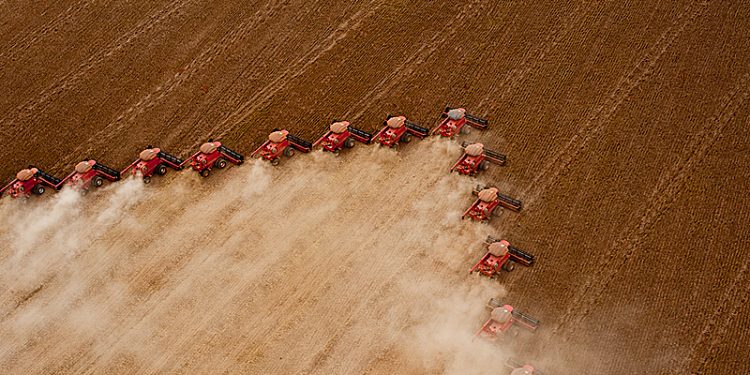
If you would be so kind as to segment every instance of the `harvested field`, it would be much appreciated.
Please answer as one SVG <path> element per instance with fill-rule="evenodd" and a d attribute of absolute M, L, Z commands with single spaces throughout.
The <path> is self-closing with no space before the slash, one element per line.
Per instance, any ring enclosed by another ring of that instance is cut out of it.
<path fill-rule="evenodd" d="M 509 164 L 478 177 L 525 202 L 522 214 L 505 213 L 487 226 L 458 220 L 476 180 L 446 173 L 461 149 L 454 143 L 432 139 L 408 144 L 398 152 L 362 145 L 337 157 L 318 152 L 296 156 L 276 168 L 252 161 L 202 179 L 191 173 L 171 174 L 147 186 L 130 179 L 84 197 L 66 191 L 26 202 L 0 199 L 0 366 L 7 373 L 217 372 L 238 373 L 496 373 L 506 355 L 530 360 L 548 373 L 749 373 L 750 229 L 750 71 L 749 6 L 741 2 L 584 3 L 550 4 L 479 1 L 461 3 L 284 1 L 0 2 L 0 140 L 0 171 L 7 179 L 31 162 L 56 175 L 66 175 L 83 156 L 124 167 L 148 143 L 185 156 L 211 136 L 248 155 L 275 126 L 312 139 L 334 118 L 349 120 L 362 129 L 375 130 L 387 113 L 402 114 L 426 126 L 434 126 L 444 105 L 461 105 L 491 121 L 491 129 L 465 136 L 509 155 Z M 498 296 L 541 319 L 541 330 L 499 344 L 470 339 L 487 315 L 482 305 L 491 296 Z M 539 256 L 537 264 L 492 281 L 467 275 L 486 234 L 504 237 Z"/>

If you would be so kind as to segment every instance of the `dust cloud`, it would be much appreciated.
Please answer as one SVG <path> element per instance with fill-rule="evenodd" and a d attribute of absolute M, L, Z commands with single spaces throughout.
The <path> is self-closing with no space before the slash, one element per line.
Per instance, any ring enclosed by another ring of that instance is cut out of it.
<path fill-rule="evenodd" d="M 163 372 L 342 373 L 416 373 L 481 374 L 498 372 L 507 353 L 501 346 L 472 337 L 487 317 L 486 300 L 506 293 L 499 282 L 467 275 L 468 268 L 482 252 L 481 241 L 489 234 L 497 235 L 499 224 L 489 226 L 460 220 L 461 213 L 472 201 L 470 191 L 477 181 L 446 172 L 461 150 L 456 143 L 433 138 L 404 145 L 401 151 L 359 145 L 336 156 L 318 151 L 284 160 L 277 168 L 256 160 L 215 173 L 206 180 L 189 171 L 156 179 L 147 187 L 134 177 L 84 196 L 68 190 L 39 199 L 0 202 L 0 300 L 0 366 L 12 373 L 60 372 L 65 373 L 128 371 Z"/>

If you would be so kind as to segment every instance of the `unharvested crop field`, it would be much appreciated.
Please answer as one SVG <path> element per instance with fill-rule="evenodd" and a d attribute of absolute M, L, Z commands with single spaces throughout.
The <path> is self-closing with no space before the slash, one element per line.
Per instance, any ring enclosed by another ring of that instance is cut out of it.
<path fill-rule="evenodd" d="M 66 190 L 26 201 L 0 200 L 0 367 L 3 373 L 432 373 L 471 374 L 497 373 L 508 356 L 525 359 L 552 374 L 750 373 L 750 224 L 750 5 L 743 2 L 575 2 L 551 4 L 509 1 L 429 2 L 384 1 L 0 1 L 0 175 L 7 180 L 30 162 L 60 177 L 86 156 L 120 169 L 149 143 L 185 157 L 210 136 L 247 155 L 277 126 L 312 140 L 334 119 L 348 119 L 360 128 L 375 131 L 387 113 L 404 115 L 425 126 L 434 126 L 444 105 L 462 106 L 491 121 L 491 129 L 462 136 L 509 155 L 509 163 L 473 179 L 446 172 L 461 151 L 457 143 L 433 138 L 408 144 L 396 151 L 361 145 L 336 157 L 319 152 L 296 156 L 275 167 L 254 160 L 203 179 L 191 172 L 171 173 L 147 186 L 132 178 L 84 196 Z M 538 256 L 535 267 L 517 270 L 496 281 L 467 275 L 487 235 L 502 237 Z M 472 338 L 486 317 L 484 302 L 495 295 L 542 320 L 540 330 L 493 343 Z M 488 225 L 460 221 L 460 213 L 473 201 L 469 191 L 477 182 L 491 183 L 525 203 L 521 214 L 506 212 Z"/>

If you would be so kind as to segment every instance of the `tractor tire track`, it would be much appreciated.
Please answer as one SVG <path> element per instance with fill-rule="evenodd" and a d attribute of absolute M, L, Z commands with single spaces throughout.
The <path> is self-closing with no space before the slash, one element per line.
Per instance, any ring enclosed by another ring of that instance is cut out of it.
<path fill-rule="evenodd" d="M 612 248 L 622 248 L 621 257 L 606 256 L 602 258 L 596 272 L 579 289 L 579 293 L 571 299 L 568 310 L 560 317 L 554 331 L 559 331 L 569 325 L 580 322 L 601 302 L 608 287 L 623 267 L 631 260 L 641 247 L 652 228 L 678 197 L 685 183 L 696 164 L 700 163 L 708 151 L 722 135 L 724 128 L 734 120 L 738 108 L 748 100 L 748 79 L 750 75 L 746 74 L 735 88 L 728 93 L 722 106 L 716 116 L 709 120 L 709 125 L 707 129 L 693 137 L 686 148 L 686 156 L 661 178 L 652 191 L 648 200 L 645 204 L 646 208 L 638 221 L 625 230 L 612 244 Z"/>
<path fill-rule="evenodd" d="M 48 23 L 43 24 L 36 29 L 28 33 L 23 33 L 19 34 L 9 42 L 9 47 L 0 50 L 0 59 L 7 57 L 8 60 L 14 60 L 18 55 L 32 46 L 37 44 L 39 40 L 48 35 L 51 30 L 55 30 L 66 24 L 72 23 L 74 17 L 92 5 L 92 1 L 77 1 L 69 6 Z"/>
<path fill-rule="evenodd" d="M 668 30 L 664 32 L 646 54 L 619 82 L 615 88 L 606 99 L 604 104 L 600 105 L 579 130 L 554 156 L 543 165 L 539 172 L 528 186 L 521 194 L 527 207 L 532 205 L 541 195 L 563 172 L 567 170 L 578 154 L 586 148 L 591 140 L 595 138 L 604 126 L 609 123 L 612 117 L 619 108 L 630 96 L 633 90 L 651 77 L 653 70 L 659 62 L 664 53 L 671 47 L 674 42 L 694 20 L 700 16 L 706 7 L 707 1 L 690 3 Z"/>
<path fill-rule="evenodd" d="M 380 99 L 383 95 L 387 93 L 407 75 L 414 72 L 414 66 L 420 66 L 442 46 L 451 38 L 455 35 L 459 27 L 463 25 L 462 21 L 472 18 L 483 9 L 478 6 L 479 1 L 474 1 L 470 4 L 464 7 L 449 21 L 450 27 L 442 28 L 432 36 L 428 42 L 421 45 L 419 49 L 402 62 L 393 72 L 379 82 L 345 113 L 344 118 L 350 119 L 355 122 L 359 120 L 370 107 Z M 354 115 L 350 115 L 355 108 L 360 108 Z M 405 71 L 407 67 L 412 68 Z M 475 8 L 474 12 L 470 11 Z"/>
<path fill-rule="evenodd" d="M 348 36 L 351 31 L 359 29 L 363 20 L 375 14 L 382 4 L 371 1 L 351 16 L 338 24 L 336 28 L 323 40 L 314 46 L 293 63 L 285 70 L 230 114 L 226 118 L 211 129 L 210 134 L 216 134 L 220 128 L 224 128 L 217 138 L 220 138 L 231 132 L 253 113 L 267 104 L 270 99 L 278 92 L 285 89 L 290 80 L 303 74 L 322 56 L 333 49 L 337 44 Z"/>
<path fill-rule="evenodd" d="M 68 73 L 41 91 L 39 96 L 17 107 L 15 111 L 10 111 L 0 122 L 7 126 L 12 123 L 18 137 L 23 138 L 29 137 L 31 132 L 37 128 L 31 126 L 25 126 L 24 122 L 33 120 L 44 112 L 55 96 L 59 95 L 72 86 L 83 77 L 102 63 L 140 37 L 151 32 L 157 25 L 177 14 L 181 9 L 196 0 L 175 0 L 148 17 L 115 41 Z"/>
<path fill-rule="evenodd" d="M 277 2 L 275 6 L 258 10 L 252 17 L 244 17 L 243 22 L 226 34 L 218 41 L 213 43 L 185 66 L 183 70 L 178 72 L 142 97 L 135 103 L 122 112 L 100 130 L 89 138 L 88 142 L 80 143 L 72 154 L 83 154 L 88 153 L 102 145 L 109 134 L 118 133 L 130 126 L 135 120 L 149 108 L 157 104 L 209 65 L 217 58 L 228 51 L 232 47 L 242 42 L 250 35 L 246 32 L 266 20 L 268 16 L 274 12 L 282 2 Z M 57 164 L 54 168 L 59 168 L 70 161 L 66 160 Z"/>

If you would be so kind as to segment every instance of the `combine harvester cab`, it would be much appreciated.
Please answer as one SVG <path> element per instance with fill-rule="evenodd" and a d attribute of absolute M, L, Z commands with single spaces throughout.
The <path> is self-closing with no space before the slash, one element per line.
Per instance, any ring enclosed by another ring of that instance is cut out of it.
<path fill-rule="evenodd" d="M 534 256 L 510 245 L 509 241 L 503 240 L 499 240 L 489 235 L 485 242 L 487 246 L 487 252 L 469 271 L 470 274 L 475 272 L 479 275 L 483 275 L 491 278 L 496 276 L 502 271 L 511 272 L 515 267 L 515 262 L 529 268 L 533 265 L 535 258 Z"/>
<path fill-rule="evenodd" d="M 506 362 L 506 366 L 511 369 L 510 375 L 545 375 L 539 371 L 536 367 L 528 363 L 524 363 L 514 359 L 508 359 Z"/>
<path fill-rule="evenodd" d="M 365 144 L 369 144 L 373 137 L 373 135 L 360 129 L 355 128 L 347 121 L 343 121 L 341 122 L 335 122 L 331 124 L 328 131 L 311 146 L 316 147 L 321 144 L 323 150 L 337 154 L 345 147 L 348 148 L 353 148 L 355 145 L 355 140 Z"/>
<path fill-rule="evenodd" d="M 490 317 L 483 325 L 476 335 L 493 341 L 498 339 L 500 335 L 502 335 L 509 331 L 514 326 L 519 326 L 533 332 L 536 331 L 540 323 L 538 320 L 527 314 L 519 311 L 510 305 L 504 304 L 497 298 L 491 298 L 486 306 L 490 311 Z M 517 332 L 512 333 L 517 334 Z"/>
<path fill-rule="evenodd" d="M 441 116 L 443 119 L 441 123 L 432 130 L 431 134 L 438 134 L 444 137 L 453 138 L 459 134 L 470 134 L 470 129 L 464 125 L 469 125 L 478 129 L 483 130 L 487 129 L 489 124 L 488 120 L 466 113 L 465 108 L 454 108 L 446 107 Z"/>
<path fill-rule="evenodd" d="M 520 212 L 522 208 L 522 202 L 507 196 L 499 193 L 497 188 L 477 185 L 471 194 L 478 196 L 473 204 L 463 214 L 462 219 L 469 217 L 476 221 L 488 222 L 495 213 L 498 207 L 502 207 L 515 212 Z"/>
<path fill-rule="evenodd" d="M 80 162 L 76 165 L 74 171 L 63 179 L 64 186 L 68 186 L 80 191 L 88 191 L 92 186 L 95 188 L 101 187 L 104 183 L 105 179 L 111 182 L 119 181 L 121 177 L 120 172 L 115 170 L 92 159 L 88 159 Z"/>
<path fill-rule="evenodd" d="M 477 143 L 469 144 L 463 141 L 462 146 L 464 153 L 452 167 L 449 172 L 457 171 L 461 174 L 465 175 L 474 176 L 479 171 L 488 170 L 490 162 L 502 166 L 506 164 L 507 156 L 485 148 L 482 143 Z"/>
<path fill-rule="evenodd" d="M 231 162 L 236 165 L 241 165 L 244 161 L 244 156 L 223 146 L 220 142 L 214 142 L 209 139 L 209 142 L 202 144 L 197 152 L 180 164 L 180 168 L 185 164 L 190 163 L 192 169 L 198 172 L 203 177 L 208 177 L 213 168 L 223 169 Z"/>
<path fill-rule="evenodd" d="M 418 125 L 408 120 L 403 116 L 394 116 L 388 115 L 384 123 L 384 127 L 374 135 L 373 139 L 374 139 L 383 146 L 391 147 L 392 148 L 396 146 L 400 143 L 409 143 L 412 136 L 422 139 L 429 135 L 429 130 Z"/>
<path fill-rule="evenodd" d="M 268 137 L 268 140 L 251 154 L 252 157 L 260 157 L 264 160 L 270 161 L 274 166 L 279 164 L 281 156 L 291 157 L 295 154 L 295 149 L 306 154 L 312 150 L 313 145 L 307 141 L 292 135 L 286 130 L 281 130 L 275 129 Z"/>
<path fill-rule="evenodd" d="M 14 198 L 24 197 L 28 197 L 32 194 L 37 195 L 41 195 L 45 192 L 47 187 L 57 190 L 62 186 L 63 180 L 54 177 L 35 167 L 30 165 L 27 169 L 23 169 L 16 174 L 16 178 L 6 185 L 0 191 L 0 198 L 4 195 L 8 195 Z"/>
<path fill-rule="evenodd" d="M 179 171 L 183 168 L 184 161 L 183 160 L 160 149 L 149 146 L 139 154 L 139 158 L 132 163 L 121 172 L 121 175 L 125 175 L 129 172 L 133 175 L 141 174 L 144 183 L 150 183 L 151 178 L 154 174 L 165 175 L 169 168 Z"/>

